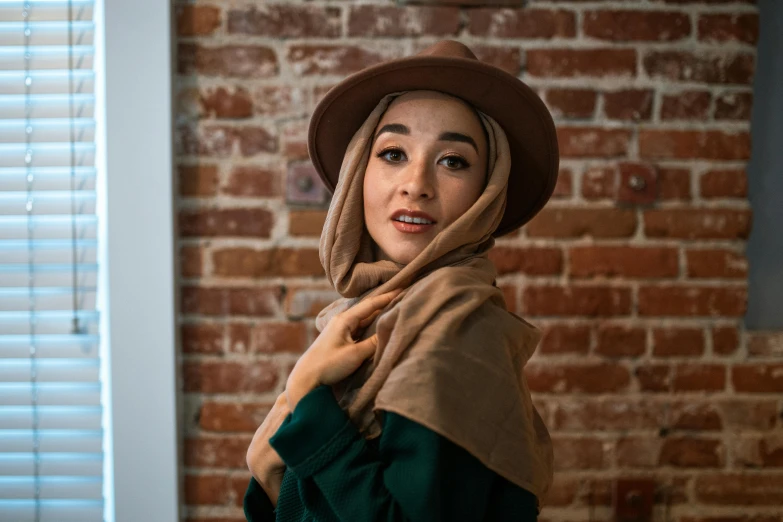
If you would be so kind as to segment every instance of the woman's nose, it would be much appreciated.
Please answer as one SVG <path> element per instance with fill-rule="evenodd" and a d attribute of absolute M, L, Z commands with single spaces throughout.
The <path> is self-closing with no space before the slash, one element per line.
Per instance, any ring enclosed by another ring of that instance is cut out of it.
<path fill-rule="evenodd" d="M 432 173 L 426 162 L 422 161 L 411 161 L 405 171 L 404 177 L 400 187 L 401 192 L 405 195 L 415 198 L 423 197 L 431 199 L 434 195 L 434 186 L 432 178 Z"/>

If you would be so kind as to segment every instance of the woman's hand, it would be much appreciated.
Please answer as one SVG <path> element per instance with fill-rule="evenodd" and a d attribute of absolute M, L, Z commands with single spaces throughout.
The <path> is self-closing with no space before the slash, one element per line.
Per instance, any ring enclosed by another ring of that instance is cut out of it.
<path fill-rule="evenodd" d="M 275 434 L 286 417 L 291 411 L 285 393 L 281 393 L 270 411 L 254 435 L 247 452 L 246 458 L 247 464 L 253 476 L 269 497 L 275 507 L 286 466 L 278 454 L 269 443 L 269 438 Z"/>
<path fill-rule="evenodd" d="M 287 380 L 286 391 L 289 406 L 293 411 L 301 398 L 314 388 L 324 384 L 335 384 L 356 371 L 365 360 L 374 354 L 377 344 L 377 333 L 360 342 L 355 342 L 353 338 L 357 330 L 367 327 L 388 304 L 400 293 L 402 289 L 395 290 L 364 300 L 332 318 L 326 327 L 311 346 L 299 359 Z"/>

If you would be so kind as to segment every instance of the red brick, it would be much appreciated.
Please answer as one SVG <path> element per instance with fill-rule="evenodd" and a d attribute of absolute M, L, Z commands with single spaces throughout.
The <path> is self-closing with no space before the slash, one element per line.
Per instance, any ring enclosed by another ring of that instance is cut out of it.
<path fill-rule="evenodd" d="M 278 171 L 274 169 L 263 168 L 252 165 L 237 165 L 232 168 L 226 183 L 221 189 L 221 193 L 234 196 L 243 197 L 279 197 L 282 193 L 282 177 Z"/>
<path fill-rule="evenodd" d="M 279 85 L 264 85 L 254 88 L 251 95 L 254 107 L 254 113 L 261 116 L 272 117 L 305 115 L 308 102 L 308 96 L 307 89 L 303 86 Z"/>
<path fill-rule="evenodd" d="M 307 317 L 311 318 L 316 316 L 324 308 L 337 299 L 341 297 L 336 291 L 330 288 L 314 288 L 309 286 L 300 288 L 296 287 L 288 288 L 285 298 L 284 308 L 286 316 L 290 319 L 298 319 Z"/>
<path fill-rule="evenodd" d="M 572 247 L 569 252 L 571 275 L 575 277 L 592 277 L 596 276 L 615 277 L 648 278 L 677 276 L 679 272 L 677 248 L 666 247 L 597 246 L 596 246 L 587 246 L 583 247 Z"/>
<path fill-rule="evenodd" d="M 695 479 L 694 490 L 697 500 L 702 503 L 724 505 L 736 505 L 759 506 L 763 505 L 780 506 L 783 499 L 783 473 L 735 473 L 698 474 Z"/>
<path fill-rule="evenodd" d="M 177 35 L 182 37 L 211 35 L 221 25 L 220 13 L 220 9 L 214 6 L 202 5 L 178 5 L 175 10 L 176 16 Z"/>
<path fill-rule="evenodd" d="M 748 355 L 752 357 L 783 357 L 783 332 L 749 332 L 748 345 Z"/>
<path fill-rule="evenodd" d="M 327 212 L 322 210 L 291 210 L 289 213 L 289 234 L 294 237 L 320 237 L 324 226 Z"/>
<path fill-rule="evenodd" d="M 627 155 L 632 135 L 628 129 L 608 129 L 593 127 L 557 127 L 557 136 L 560 148 L 560 154 L 562 158 L 577 157 L 614 157 Z"/>
<path fill-rule="evenodd" d="M 758 363 L 756 364 L 744 364 L 734 366 L 732 370 L 732 380 L 735 390 L 739 392 L 760 393 L 779 393 L 783 392 L 783 363 Z"/>
<path fill-rule="evenodd" d="M 250 392 L 261 393 L 273 391 L 278 381 L 278 368 L 274 363 L 266 361 L 246 362 L 221 362 L 205 361 L 199 362 L 186 361 L 183 365 L 184 392 L 220 393 L 229 393 Z"/>
<path fill-rule="evenodd" d="M 721 169 L 719 170 L 711 170 L 703 174 L 699 180 L 701 197 L 705 198 L 734 198 L 745 199 L 747 196 L 747 178 L 745 169 Z"/>
<path fill-rule="evenodd" d="M 645 129 L 639 131 L 639 153 L 641 158 L 732 160 L 748 160 L 750 155 L 750 136 L 748 132 L 727 133 L 722 131 L 712 130 L 697 130 Z"/>
<path fill-rule="evenodd" d="M 582 178 L 582 196 L 587 199 L 593 200 L 602 199 L 613 199 L 616 195 L 618 178 L 616 166 L 594 166 L 584 172 Z"/>
<path fill-rule="evenodd" d="M 669 413 L 669 426 L 674 429 L 683 430 L 710 431 L 720 431 L 723 426 L 722 419 L 719 411 L 714 404 L 708 403 L 699 403 L 692 400 L 685 400 L 682 402 L 672 404 Z"/>
<path fill-rule="evenodd" d="M 216 166 L 202 163 L 197 165 L 178 165 L 179 191 L 180 195 L 184 197 L 201 197 L 214 196 L 217 194 L 218 178 L 218 170 Z"/>
<path fill-rule="evenodd" d="M 251 436 L 224 436 L 214 437 L 202 436 L 185 438 L 183 451 L 184 459 L 184 466 L 192 468 L 197 467 L 220 468 L 239 469 L 243 471 L 247 470 L 246 457 L 247 451 L 251 441 Z"/>
<path fill-rule="evenodd" d="M 658 357 L 679 356 L 695 356 L 704 354 L 705 344 L 704 333 L 702 329 L 696 328 L 669 328 L 653 329 L 653 355 Z"/>
<path fill-rule="evenodd" d="M 348 16 L 348 37 L 386 37 L 455 36 L 459 29 L 460 22 L 458 9 L 454 7 L 405 7 L 378 5 L 360 5 L 351 7 Z"/>
<path fill-rule="evenodd" d="M 672 382 L 673 391 L 694 391 L 717 392 L 725 390 L 726 386 L 726 369 L 723 365 L 717 364 L 681 364 L 676 366 Z"/>
<path fill-rule="evenodd" d="M 659 193 L 659 198 L 663 200 L 691 200 L 691 185 L 690 187 L 691 171 L 687 168 L 665 167 L 657 167 L 657 174 Z"/>
<path fill-rule="evenodd" d="M 715 248 L 717 249 L 707 249 L 689 250 L 686 252 L 687 266 L 687 275 L 691 278 L 724 278 L 745 279 L 747 276 L 748 263 L 744 254 L 731 250 Z"/>
<path fill-rule="evenodd" d="M 556 286 L 529 286 L 524 289 L 522 298 L 524 311 L 532 315 L 551 316 L 604 316 L 627 315 L 631 313 L 631 297 L 630 290 L 626 288 L 599 286 L 562 287 Z"/>
<path fill-rule="evenodd" d="M 546 91 L 546 101 L 548 106 L 554 117 L 582 119 L 590 119 L 594 116 L 597 94 L 595 90 L 589 89 L 571 89 L 553 88 Z"/>
<path fill-rule="evenodd" d="M 179 251 L 179 259 L 180 275 L 183 277 L 197 277 L 203 275 L 203 248 L 199 246 L 182 246 Z"/>
<path fill-rule="evenodd" d="M 571 470 L 600 469 L 607 466 L 603 453 L 603 442 L 598 439 L 555 436 L 552 439 L 554 458 L 554 471 L 560 471 Z"/>
<path fill-rule="evenodd" d="M 736 430 L 771 430 L 775 428 L 779 413 L 778 409 L 777 398 L 765 400 L 753 400 L 732 398 L 721 401 L 720 405 L 723 417 L 727 427 Z"/>
<path fill-rule="evenodd" d="M 723 467 L 725 459 L 725 449 L 719 440 L 704 439 L 698 438 L 683 437 L 681 438 L 668 438 L 663 441 L 658 464 L 662 466 L 685 467 Z"/>
<path fill-rule="evenodd" d="M 615 357 L 637 357 L 643 355 L 646 350 L 646 329 L 620 325 L 606 324 L 601 324 L 598 330 L 597 343 L 595 349 L 595 353 L 602 356 Z"/>
<path fill-rule="evenodd" d="M 290 46 L 287 55 L 287 60 L 294 73 L 299 76 L 326 75 L 346 75 L 395 57 L 400 54 L 398 48 L 386 45 L 384 55 L 361 46 L 341 45 L 317 45 L 299 44 Z"/>
<path fill-rule="evenodd" d="M 200 44 L 180 43 L 177 50 L 178 64 L 178 73 L 183 74 L 195 74 L 203 76 L 235 77 L 244 78 L 269 78 L 277 75 L 279 71 L 279 64 L 274 50 L 270 47 L 254 45 L 236 45 L 214 46 L 208 47 Z"/>
<path fill-rule="evenodd" d="M 262 127 L 252 126 L 233 126 L 218 124 L 211 124 L 195 125 L 191 123 L 183 123 L 177 128 L 178 150 L 180 154 L 222 158 L 229 158 L 237 153 L 246 158 L 261 153 L 273 153 L 278 151 L 278 141 L 276 136 L 270 131 Z"/>
<path fill-rule="evenodd" d="M 754 45 L 757 43 L 759 30 L 758 17 L 758 13 L 749 13 L 743 14 L 733 13 L 731 14 L 703 14 L 699 16 L 698 23 L 698 38 L 703 41 L 718 42 L 739 42 Z"/>
<path fill-rule="evenodd" d="M 237 432 L 254 433 L 263 422 L 273 406 L 273 401 L 267 402 L 240 403 L 234 402 L 220 402 L 208 400 L 202 404 L 198 415 L 199 427 L 203 430 L 215 432 Z"/>
<path fill-rule="evenodd" d="M 184 286 L 181 290 L 181 314 L 197 314 L 211 316 L 231 316 L 235 315 L 266 316 L 275 315 L 279 308 L 279 302 L 282 296 L 280 287 L 260 287 L 246 288 L 206 287 Z"/>
<path fill-rule="evenodd" d="M 184 479 L 184 486 L 185 502 L 194 505 L 224 505 L 241 506 L 246 488 L 250 478 L 249 472 L 241 476 L 235 475 L 197 474 L 186 473 Z"/>
<path fill-rule="evenodd" d="M 600 78 L 614 76 L 631 77 L 636 76 L 636 51 L 632 49 L 529 49 L 527 53 L 527 71 L 530 75 L 538 77 L 596 77 Z"/>
<path fill-rule="evenodd" d="M 227 118 L 236 119 L 250 117 L 253 113 L 253 105 L 247 90 L 241 87 L 238 87 L 230 90 L 224 87 L 218 87 L 216 88 L 209 88 L 200 93 L 199 104 L 200 102 L 200 116 L 205 117 Z"/>
<path fill-rule="evenodd" d="M 186 354 L 215 355 L 224 353 L 225 344 L 225 328 L 223 324 L 215 323 L 197 323 L 193 324 L 188 323 L 180 325 L 182 352 Z"/>
<path fill-rule="evenodd" d="M 617 431 L 651 429 L 657 429 L 664 420 L 664 411 L 660 404 L 641 398 L 615 398 L 604 399 L 581 398 L 575 399 L 558 399 L 556 405 L 551 429 L 558 431 L 573 431 L 584 432 L 593 430 L 604 431 Z"/>
<path fill-rule="evenodd" d="M 713 353 L 720 355 L 730 355 L 735 353 L 739 344 L 739 334 L 737 328 L 732 326 L 720 327 L 715 326 L 712 331 L 713 347 Z"/>
<path fill-rule="evenodd" d="M 634 374 L 638 381 L 639 385 L 641 391 L 656 392 L 660 392 L 671 391 L 672 381 L 672 374 L 671 367 L 667 365 L 657 364 L 642 364 L 635 369 Z"/>
<path fill-rule="evenodd" d="M 336 37 L 341 35 L 341 10 L 337 7 L 314 6 L 308 5 L 291 5 L 278 3 L 254 5 L 248 9 L 232 9 L 228 11 L 227 26 L 229 33 L 278 38 Z"/>
<path fill-rule="evenodd" d="M 573 174 L 571 170 L 566 168 L 561 167 L 552 197 L 554 199 L 560 199 L 571 198 L 573 191 Z"/>
<path fill-rule="evenodd" d="M 749 53 L 710 52 L 704 51 L 693 52 L 683 51 L 649 51 L 643 59 L 643 66 L 650 77 L 678 81 L 698 82 L 712 84 L 751 84 L 755 68 L 754 55 Z"/>
<path fill-rule="evenodd" d="M 618 392 L 626 390 L 631 379 L 627 369 L 622 365 L 610 363 L 564 364 L 541 364 L 529 363 L 525 368 L 525 372 L 531 391 L 543 393 L 601 393 Z"/>
<path fill-rule="evenodd" d="M 638 301 L 638 313 L 642 316 L 701 316 L 714 317 L 729 316 L 738 317 L 744 315 L 747 301 L 747 290 L 745 286 L 724 286 L 720 287 L 682 286 L 664 285 L 666 286 L 643 286 L 639 288 Z"/>
<path fill-rule="evenodd" d="M 604 111 L 608 119 L 632 121 L 649 121 L 652 114 L 652 105 L 654 94 L 653 90 L 646 90 L 628 89 L 623 91 L 606 92 L 603 94 L 604 98 Z"/>
<path fill-rule="evenodd" d="M 324 272 L 320 262 L 318 250 L 311 248 L 290 248 L 284 247 L 259 250 L 251 248 L 239 247 L 220 248 L 212 251 L 213 273 L 218 276 L 233 277 L 250 277 L 254 278 L 267 277 L 323 276 Z"/>
<path fill-rule="evenodd" d="M 602 208 L 557 208 L 551 206 L 542 210 L 526 227 L 527 235 L 531 237 L 576 237 L 591 236 L 596 238 L 629 237 L 634 234 L 637 226 L 636 215 L 634 211 L 624 209 Z"/>
<path fill-rule="evenodd" d="M 684 91 L 676 94 L 664 95 L 662 101 L 660 112 L 661 121 L 682 120 L 687 120 L 704 121 L 708 118 L 711 101 L 711 94 L 707 91 Z"/>
<path fill-rule="evenodd" d="M 542 328 L 542 337 L 538 349 L 538 353 L 545 354 L 559 354 L 568 353 L 587 354 L 590 346 L 590 327 L 586 325 L 550 324 Z"/>
<path fill-rule="evenodd" d="M 615 454 L 617 465 L 623 468 L 655 468 L 658 464 L 658 458 L 663 442 L 659 438 L 639 436 L 623 436 L 616 442 L 615 449 Z"/>
<path fill-rule="evenodd" d="M 714 117 L 717 120 L 734 120 L 749 121 L 751 116 L 753 96 L 751 92 L 729 92 L 717 96 Z"/>
<path fill-rule="evenodd" d="M 270 237 L 274 218 L 269 210 L 257 208 L 230 208 L 226 209 L 203 209 L 181 210 L 179 216 L 179 232 L 182 237 L 249 237 L 266 238 Z"/>
<path fill-rule="evenodd" d="M 472 45 L 471 49 L 479 60 L 499 68 L 507 72 L 513 76 L 518 76 L 521 71 L 521 65 L 522 61 L 520 49 L 517 47 L 510 47 L 483 45 Z"/>
<path fill-rule="evenodd" d="M 621 11 L 602 10 L 584 12 L 583 29 L 585 36 L 613 41 L 674 41 L 683 39 L 690 35 L 691 27 L 689 16 L 685 13 L 660 11 L 645 11 L 637 10 Z"/>
<path fill-rule="evenodd" d="M 549 39 L 563 37 L 576 37 L 576 20 L 574 12 L 563 10 L 524 9 L 505 9 L 481 8 L 467 10 L 469 16 L 468 29 L 470 34 L 484 37 L 501 38 L 524 38 L 528 39 L 541 38 Z"/>
<path fill-rule="evenodd" d="M 514 247 L 496 246 L 488 252 L 489 259 L 494 263 L 499 275 L 514 273 L 521 273 L 531 275 L 556 275 L 562 272 L 562 251 L 558 248 L 544 248 L 528 247 L 524 248 Z"/>
<path fill-rule="evenodd" d="M 649 205 L 653 203 L 657 200 L 659 191 L 658 184 L 658 177 L 655 169 L 651 164 L 645 163 L 622 162 L 618 164 L 619 176 L 619 183 L 616 197 L 618 202 L 629 205 Z"/>
<path fill-rule="evenodd" d="M 747 239 L 750 230 L 751 218 L 750 210 L 707 208 L 681 208 L 677 209 L 646 210 L 644 214 L 644 231 L 646 236 L 651 238 L 658 237 L 686 239 Z"/>
<path fill-rule="evenodd" d="M 230 353 L 248 354 L 265 353 L 292 353 L 301 354 L 307 349 L 307 331 L 305 323 L 299 322 L 278 323 L 258 322 L 252 323 L 233 323 L 228 326 L 230 340 L 228 348 Z"/>

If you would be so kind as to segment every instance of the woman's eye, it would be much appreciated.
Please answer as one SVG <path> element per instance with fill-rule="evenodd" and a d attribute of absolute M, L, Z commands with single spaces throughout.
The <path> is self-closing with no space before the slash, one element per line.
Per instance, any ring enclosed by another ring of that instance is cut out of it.
<path fill-rule="evenodd" d="M 448 168 L 453 169 L 467 168 L 469 165 L 467 162 L 461 158 L 457 156 L 447 156 L 442 160 Z"/>
<path fill-rule="evenodd" d="M 404 160 L 404 154 L 401 150 L 397 149 L 387 149 L 378 154 L 378 157 L 384 158 L 388 161 L 393 162 L 398 162 Z"/>

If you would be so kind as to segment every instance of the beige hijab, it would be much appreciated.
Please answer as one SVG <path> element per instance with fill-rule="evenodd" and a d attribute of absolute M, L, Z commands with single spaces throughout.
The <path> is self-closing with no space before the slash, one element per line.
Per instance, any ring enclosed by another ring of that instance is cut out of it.
<path fill-rule="evenodd" d="M 364 226 L 363 182 L 375 128 L 392 100 L 403 93 L 385 95 L 349 143 L 320 240 L 320 259 L 330 282 L 343 297 L 320 311 L 315 324 L 321 332 L 331 318 L 364 298 L 400 288 L 404 289 L 360 336 L 360 340 L 378 333 L 378 345 L 375 356 L 333 389 L 340 404 L 368 440 L 380 436 L 382 411 L 394 412 L 431 429 L 469 451 L 486 466 L 521 487 L 535 494 L 540 502 L 551 485 L 553 456 L 549 433 L 531 400 L 523 369 L 540 340 L 539 330 L 506 309 L 503 293 L 495 284 L 496 271 L 486 252 L 495 244 L 492 235 L 504 213 L 510 164 L 509 146 L 505 133 L 493 118 L 479 112 L 489 138 L 489 172 L 486 188 L 472 207 L 445 229 L 408 265 L 375 259 L 372 239 Z"/>

